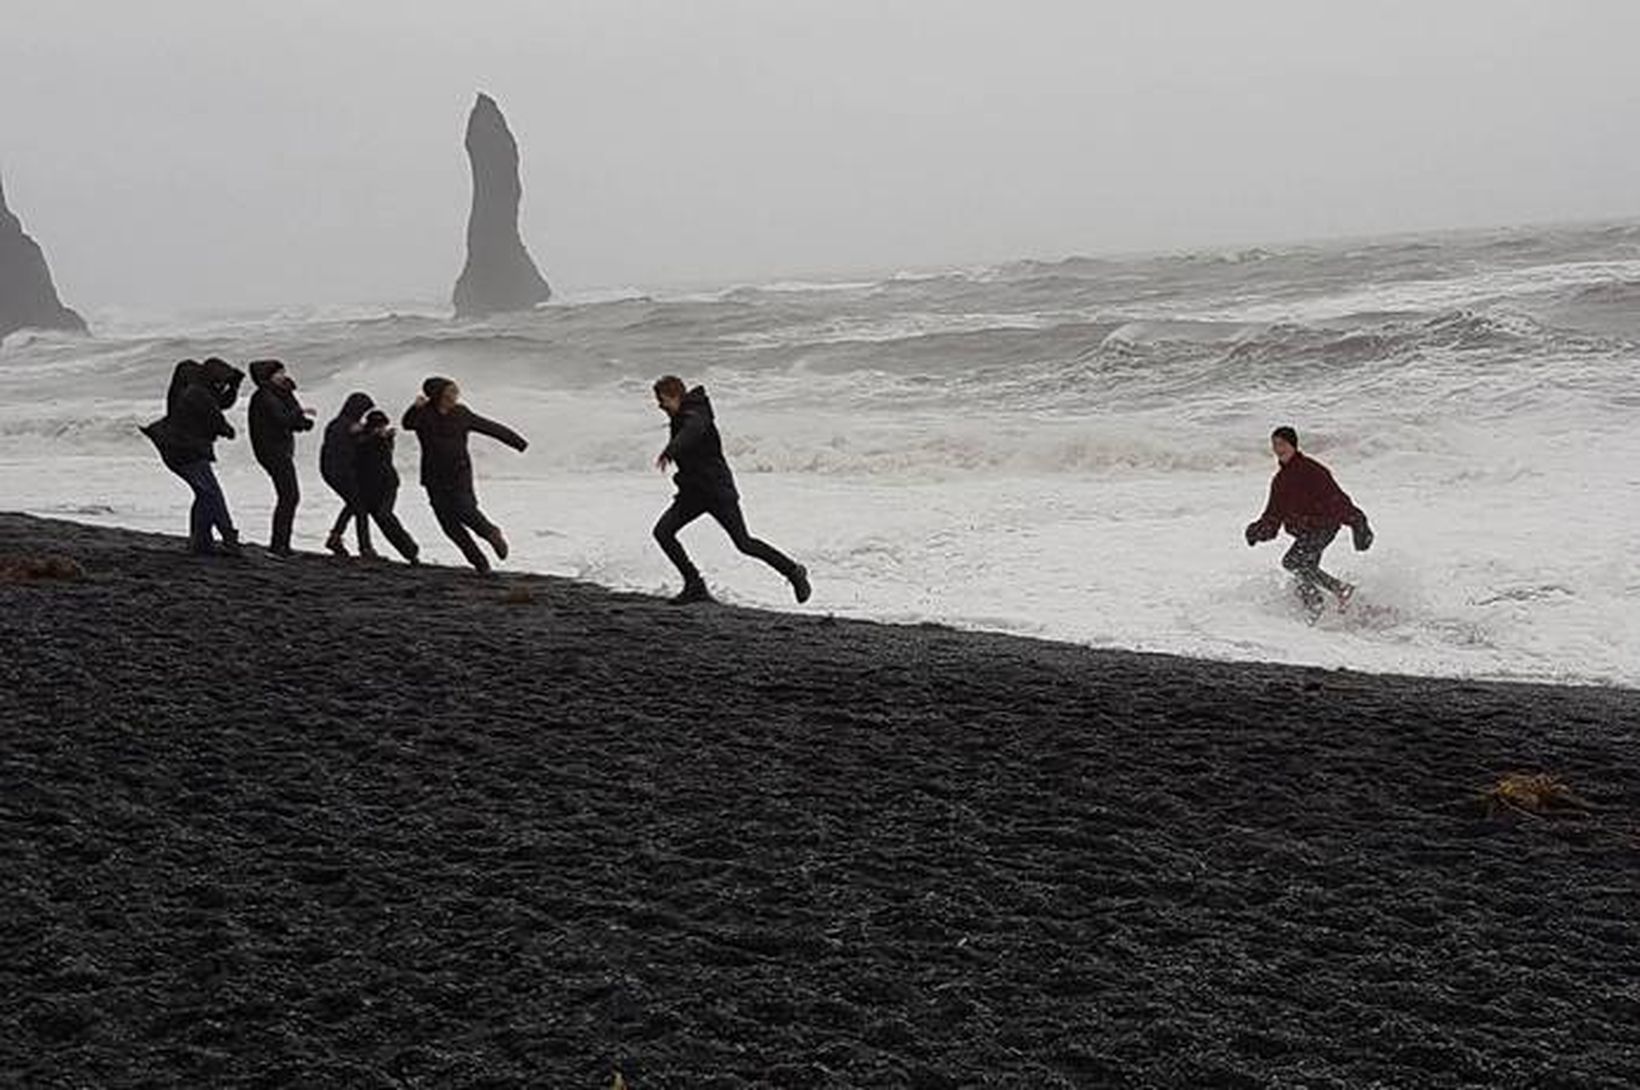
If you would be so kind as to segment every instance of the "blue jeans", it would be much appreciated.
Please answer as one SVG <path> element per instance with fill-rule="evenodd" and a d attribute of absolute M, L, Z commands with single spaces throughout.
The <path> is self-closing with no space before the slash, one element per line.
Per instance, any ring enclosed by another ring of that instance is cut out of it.
<path fill-rule="evenodd" d="M 184 465 L 171 467 L 174 473 L 185 481 L 193 492 L 194 499 L 190 512 L 190 546 L 197 550 L 208 550 L 212 544 L 212 528 L 216 529 L 225 541 L 236 540 L 236 532 L 222 491 L 211 462 L 202 460 Z"/>

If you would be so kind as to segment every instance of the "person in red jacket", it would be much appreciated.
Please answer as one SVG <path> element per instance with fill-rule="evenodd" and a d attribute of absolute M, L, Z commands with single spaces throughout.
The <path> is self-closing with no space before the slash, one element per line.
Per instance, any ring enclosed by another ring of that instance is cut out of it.
<path fill-rule="evenodd" d="M 1282 528 L 1296 540 L 1283 559 L 1283 566 L 1296 575 L 1298 594 L 1314 620 L 1323 607 L 1322 587 L 1336 596 L 1340 610 L 1346 606 L 1355 588 L 1320 569 L 1321 556 L 1343 526 L 1350 526 L 1356 551 L 1370 549 L 1374 536 L 1365 515 L 1336 483 L 1327 467 L 1300 452 L 1296 430 L 1286 426 L 1274 429 L 1270 440 L 1280 466 L 1272 482 L 1268 503 L 1261 517 L 1247 526 L 1245 534 L 1249 547 L 1274 538 Z"/>

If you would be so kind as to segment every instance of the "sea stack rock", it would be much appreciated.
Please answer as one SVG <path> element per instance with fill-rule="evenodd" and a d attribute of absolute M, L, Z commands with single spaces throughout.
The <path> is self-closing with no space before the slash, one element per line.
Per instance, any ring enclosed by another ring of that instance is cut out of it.
<path fill-rule="evenodd" d="M 467 233 L 467 262 L 454 288 L 453 301 L 457 317 L 478 317 L 494 313 L 527 309 L 550 298 L 552 291 L 523 244 L 517 225 L 521 192 L 518 146 L 493 98 L 480 93 L 470 115 L 465 140 L 473 177 L 472 204 Z"/>
<path fill-rule="evenodd" d="M 86 332 L 86 324 L 78 314 L 61 303 L 40 246 L 23 231 L 20 219 L 7 208 L 3 187 L 0 183 L 0 338 L 24 328 L 53 329 Z"/>

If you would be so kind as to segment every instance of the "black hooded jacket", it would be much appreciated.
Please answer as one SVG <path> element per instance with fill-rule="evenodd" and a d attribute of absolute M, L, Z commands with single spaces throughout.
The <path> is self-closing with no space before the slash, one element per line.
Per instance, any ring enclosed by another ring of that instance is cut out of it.
<path fill-rule="evenodd" d="M 400 480 L 393 463 L 394 437 L 385 429 L 368 429 L 359 436 L 356 457 L 356 482 L 358 499 L 368 509 L 373 511 L 382 505 L 388 495 L 398 489 Z"/>
<path fill-rule="evenodd" d="M 244 373 L 213 357 L 202 364 L 190 359 L 182 361 L 175 366 L 167 394 L 167 411 L 164 417 L 141 429 L 155 445 L 167 465 L 177 467 L 204 461 L 214 461 L 214 443 L 217 438 L 234 438 L 235 432 L 222 413 L 235 402 Z"/>
<path fill-rule="evenodd" d="M 368 395 L 355 392 L 347 398 L 339 414 L 328 423 L 323 438 L 320 461 L 321 475 L 325 482 L 349 503 L 357 497 L 356 463 L 359 437 L 364 415 L 372 408 L 374 403 Z"/>
<path fill-rule="evenodd" d="M 732 472 L 723 454 L 721 438 L 715 423 L 714 414 L 704 386 L 697 386 L 685 395 L 679 412 L 670 418 L 670 440 L 663 453 L 677 465 L 674 481 L 680 494 L 715 500 L 738 500 L 738 495 Z"/>
<path fill-rule="evenodd" d="M 473 432 L 491 437 L 521 452 L 527 448 L 528 442 L 512 429 L 483 417 L 459 404 L 447 413 L 440 413 L 430 404 L 409 407 L 401 421 L 404 430 L 416 432 L 421 447 L 420 482 L 430 492 L 472 490 L 472 466 L 467 437 Z"/>
<path fill-rule="evenodd" d="M 259 360 L 249 364 L 250 375 L 256 388 L 249 402 L 248 419 L 251 444 L 257 460 L 265 464 L 287 461 L 294 456 L 294 433 L 311 430 L 315 424 L 304 412 L 291 389 L 270 382 L 272 375 L 283 368 L 276 360 Z"/>

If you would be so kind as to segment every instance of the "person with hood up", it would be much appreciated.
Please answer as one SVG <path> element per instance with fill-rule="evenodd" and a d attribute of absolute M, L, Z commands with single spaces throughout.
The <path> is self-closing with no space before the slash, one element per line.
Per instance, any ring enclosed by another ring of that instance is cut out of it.
<path fill-rule="evenodd" d="M 356 492 L 359 503 L 405 560 L 412 565 L 418 564 L 419 546 L 397 518 L 394 510 L 401 481 L 393 463 L 394 431 L 385 412 L 372 409 L 364 419 L 364 428 L 358 439 L 355 470 Z"/>
<path fill-rule="evenodd" d="M 244 373 L 214 356 L 202 363 L 189 359 L 176 364 L 167 393 L 167 415 L 140 429 L 155 445 L 165 465 L 188 485 L 194 497 L 190 512 L 189 548 L 198 555 L 241 554 L 238 537 L 223 493 L 214 471 L 214 444 L 217 438 L 233 439 L 236 433 L 223 414 L 234 404 Z M 213 538 L 213 529 L 220 537 L 220 546 Z"/>
<path fill-rule="evenodd" d="M 249 402 L 248 419 L 251 444 L 257 461 L 270 477 L 276 493 L 269 550 L 276 557 L 292 556 L 291 537 L 295 512 L 301 498 L 294 458 L 294 434 L 313 429 L 312 410 L 304 409 L 295 396 L 296 383 L 280 360 L 264 359 L 249 363 L 250 376 L 256 388 Z"/>
<path fill-rule="evenodd" d="M 751 536 L 746 525 L 733 475 L 725 458 L 713 411 L 704 387 L 687 388 L 682 379 L 668 375 L 653 383 L 657 404 L 669 417 L 670 440 L 654 463 L 663 472 L 675 464 L 677 495 L 653 528 L 653 536 L 685 580 L 682 591 L 670 601 L 680 605 L 713 600 L 702 576 L 677 538 L 678 531 L 702 515 L 711 514 L 741 553 L 761 560 L 789 580 L 798 603 L 806 602 L 812 594 L 806 568 L 765 542 Z"/>
<path fill-rule="evenodd" d="M 1355 588 L 1320 569 L 1321 556 L 1343 526 L 1350 526 L 1356 551 L 1369 550 L 1375 538 L 1365 515 L 1336 483 L 1327 467 L 1300 452 L 1296 430 L 1283 425 L 1272 432 L 1271 445 L 1279 464 L 1263 514 L 1246 528 L 1245 535 L 1249 547 L 1274 538 L 1282 528 L 1296 539 L 1281 563 L 1297 577 L 1297 592 L 1313 621 L 1321 615 L 1324 600 L 1320 587 L 1335 595 L 1340 609 L 1346 608 Z"/>
<path fill-rule="evenodd" d="M 420 478 L 440 527 L 479 573 L 490 572 L 490 564 L 468 531 L 476 533 L 491 546 L 498 559 L 506 560 L 509 546 L 500 528 L 487 519 L 478 506 L 468 445 L 469 434 L 475 432 L 497 440 L 522 453 L 529 443 L 512 429 L 478 415 L 460 402 L 460 387 L 449 378 L 431 377 L 424 381 L 421 394 L 401 418 L 403 428 L 416 434 L 420 445 Z"/>
<path fill-rule="evenodd" d="M 340 558 L 349 554 L 342 536 L 350 519 L 355 523 L 360 558 L 372 560 L 379 559 L 371 544 L 368 513 L 358 496 L 356 473 L 358 443 L 364 429 L 363 418 L 375 405 L 367 394 L 356 392 L 347 397 L 340 412 L 327 424 L 322 441 L 320 461 L 322 478 L 345 502 L 325 542 L 325 548 Z"/>

